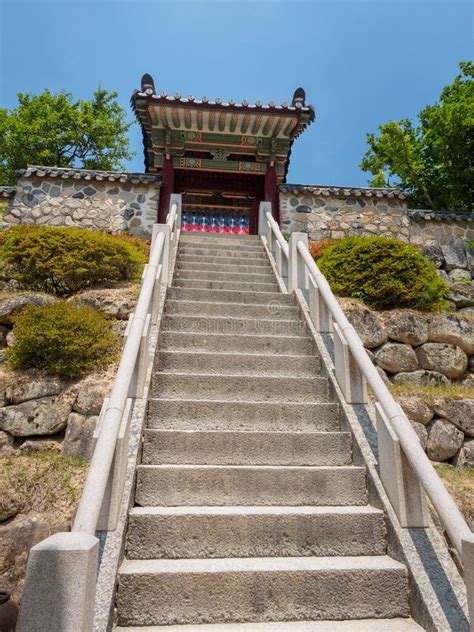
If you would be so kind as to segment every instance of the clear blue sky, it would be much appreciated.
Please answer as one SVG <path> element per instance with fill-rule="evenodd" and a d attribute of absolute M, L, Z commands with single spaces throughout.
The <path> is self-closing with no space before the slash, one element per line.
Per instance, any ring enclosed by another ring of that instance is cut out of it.
<path fill-rule="evenodd" d="M 89 97 L 98 84 L 118 92 L 121 104 L 129 110 L 129 97 L 146 71 L 153 75 L 157 91 L 249 101 L 290 101 L 295 88 L 300 85 L 306 89 L 307 101 L 316 108 L 317 120 L 294 144 L 288 182 L 351 185 L 365 185 L 369 176 L 357 168 L 365 149 L 365 135 L 387 120 L 415 116 L 421 108 L 437 99 L 443 86 L 456 76 L 458 62 L 473 57 L 473 3 L 457 0 L 355 0 L 305 1 L 282 0 L 243 2 L 226 1 L 88 0 L 0 0 L 0 106 L 14 107 L 17 91 L 68 90 L 78 97 Z M 143 171 L 141 136 L 136 124 L 131 131 L 131 143 L 136 156 L 126 168 Z"/>

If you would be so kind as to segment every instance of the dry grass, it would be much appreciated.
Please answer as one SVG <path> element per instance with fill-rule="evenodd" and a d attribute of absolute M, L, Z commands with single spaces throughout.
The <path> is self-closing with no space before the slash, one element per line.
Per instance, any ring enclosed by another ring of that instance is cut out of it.
<path fill-rule="evenodd" d="M 54 452 L 42 452 L 27 454 L 21 454 L 14 452 L 0 457 L 0 489 L 2 490 L 0 502 L 0 522 L 20 513 L 25 514 L 31 511 L 46 513 L 68 514 L 77 502 L 81 493 L 87 471 L 88 463 L 82 460 L 70 458 Z"/>
<path fill-rule="evenodd" d="M 474 529 L 474 470 L 467 470 L 459 469 L 451 465 L 441 464 L 434 464 L 437 472 L 444 482 L 446 487 L 454 499 L 460 510 L 463 514 L 471 529 Z"/>
<path fill-rule="evenodd" d="M 425 397 L 429 400 L 433 400 L 437 397 L 449 397 L 455 399 L 467 399 L 474 398 L 474 388 L 457 385 L 444 385 L 422 386 L 410 384 L 390 384 L 388 387 L 394 397 L 409 393 L 420 395 Z"/>

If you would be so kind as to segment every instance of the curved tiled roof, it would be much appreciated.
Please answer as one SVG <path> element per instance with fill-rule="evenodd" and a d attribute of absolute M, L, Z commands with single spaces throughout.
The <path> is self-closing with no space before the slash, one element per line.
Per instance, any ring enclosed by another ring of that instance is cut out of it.
<path fill-rule="evenodd" d="M 465 211 L 459 212 L 444 210 L 439 210 L 408 209 L 408 215 L 415 220 L 436 220 L 467 221 L 474 222 L 474 212 Z"/>
<path fill-rule="evenodd" d="M 289 184 L 283 184 L 278 187 L 281 192 L 296 193 L 310 193 L 321 196 L 342 196 L 346 197 L 353 196 L 358 197 L 362 196 L 371 197 L 382 197 L 406 199 L 406 194 L 399 189 L 393 188 L 354 187 L 333 186 L 315 185 Z"/>
<path fill-rule="evenodd" d="M 147 184 L 160 182 L 160 178 L 157 174 L 135 173 L 94 170 L 70 168 L 39 166 L 29 165 L 26 169 L 22 169 L 19 173 L 24 177 L 48 177 L 68 179 L 80 179 L 89 180 L 118 182 L 143 183 Z"/>
<path fill-rule="evenodd" d="M 8 198 L 11 197 L 15 194 L 16 188 L 17 187 L 7 186 L 0 186 L 0 197 Z"/>

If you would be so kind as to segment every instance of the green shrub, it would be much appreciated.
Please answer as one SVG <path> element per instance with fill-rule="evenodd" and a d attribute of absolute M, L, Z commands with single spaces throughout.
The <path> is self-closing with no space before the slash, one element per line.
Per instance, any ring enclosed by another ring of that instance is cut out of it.
<path fill-rule="evenodd" d="M 318 260 L 318 265 L 337 295 L 346 296 L 362 300 L 366 304 L 376 309 L 409 308 L 431 311 L 443 308 L 445 304 L 443 298 L 447 291 L 447 286 L 437 274 L 433 263 L 415 247 L 394 239 L 382 237 L 345 237 L 323 252 L 323 256 Z"/>
<path fill-rule="evenodd" d="M 59 295 L 67 295 L 88 287 L 106 283 L 132 279 L 138 276 L 142 265 L 146 260 L 145 248 L 136 244 L 132 239 L 78 228 L 73 228 L 20 225 L 5 231 L 0 242 L 0 266 L 8 267 L 10 277 L 16 280 L 25 288 L 49 292 Z"/>
<path fill-rule="evenodd" d="M 118 356 L 119 344 L 118 336 L 112 331 L 110 321 L 101 313 L 89 307 L 79 306 L 72 302 L 59 302 L 51 305 L 38 306 L 28 305 L 14 319 L 14 343 L 7 351 L 7 364 L 14 369 L 26 369 L 35 368 L 43 370 L 50 374 L 68 378 L 75 378 L 106 365 Z"/>

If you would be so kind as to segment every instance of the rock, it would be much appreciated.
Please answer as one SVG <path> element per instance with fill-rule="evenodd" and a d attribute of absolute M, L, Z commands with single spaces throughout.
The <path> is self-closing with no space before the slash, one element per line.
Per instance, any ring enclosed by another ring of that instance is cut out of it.
<path fill-rule="evenodd" d="M 383 381 L 386 385 L 390 384 L 390 380 L 388 378 L 384 370 L 380 367 L 376 367 L 376 369 Z"/>
<path fill-rule="evenodd" d="M 461 376 L 465 371 L 468 364 L 468 360 L 464 351 L 459 347 L 455 345 L 446 343 L 427 343 L 417 348 L 416 353 L 420 365 L 423 369 L 435 371 L 442 373 L 449 378 L 455 378 Z"/>
<path fill-rule="evenodd" d="M 375 357 L 376 364 L 385 370 L 393 374 L 401 372 L 410 372 L 418 369 L 418 361 L 415 353 L 411 346 L 406 344 L 387 342 L 383 347 L 376 352 Z"/>
<path fill-rule="evenodd" d="M 458 310 L 458 314 L 464 316 L 469 316 L 474 317 L 474 306 L 469 306 L 471 307 L 465 307 L 461 308 Z"/>
<path fill-rule="evenodd" d="M 357 302 L 346 299 L 339 299 L 342 307 L 348 319 L 359 335 L 365 347 L 369 349 L 378 347 L 387 341 L 387 336 L 381 318 L 365 306 Z"/>
<path fill-rule="evenodd" d="M 421 423 L 415 422 L 410 420 L 411 424 L 417 435 L 421 445 L 424 450 L 426 450 L 428 439 L 428 432 L 426 426 Z"/>
<path fill-rule="evenodd" d="M 474 306 L 474 284 L 466 285 L 468 284 L 457 284 L 452 285 L 448 294 L 447 298 L 455 304 L 457 308 L 469 307 Z"/>
<path fill-rule="evenodd" d="M 66 427 L 68 417 L 71 411 L 73 398 L 67 393 L 57 397 L 47 397 L 34 400 L 30 400 L 17 405 L 7 406 L 0 408 L 0 429 L 1 429 L 16 437 L 36 435 L 49 435 L 58 433 Z"/>
<path fill-rule="evenodd" d="M 105 373 L 91 375 L 84 378 L 73 387 L 73 391 L 75 394 L 75 400 L 73 406 L 73 411 L 85 416 L 94 416 L 99 415 L 104 398 L 108 395 L 111 389 L 115 372 L 115 367 L 111 366 Z"/>
<path fill-rule="evenodd" d="M 85 459 L 90 459 L 92 455 L 93 442 L 92 442 L 94 430 L 98 420 L 97 416 L 86 417 L 82 415 L 74 412 L 69 415 L 65 437 L 61 449 L 62 453 L 68 456 L 75 457 L 79 457 Z"/>
<path fill-rule="evenodd" d="M 405 311 L 392 312 L 385 321 L 385 325 L 389 339 L 401 342 L 414 346 L 419 346 L 428 340 L 428 327 L 427 320 L 422 316 L 414 312 Z"/>
<path fill-rule="evenodd" d="M 423 254 L 427 257 L 432 261 L 436 268 L 441 268 L 444 263 L 444 257 L 443 253 L 441 249 L 438 245 L 434 244 L 423 245 L 422 250 Z"/>
<path fill-rule="evenodd" d="M 474 438 L 469 440 L 465 441 L 463 445 L 456 456 L 454 460 L 454 464 L 459 468 L 466 469 L 474 469 Z"/>
<path fill-rule="evenodd" d="M 23 442 L 19 449 L 23 453 L 43 452 L 52 451 L 58 452 L 61 449 L 62 437 L 58 437 L 47 439 L 39 437 L 31 437 Z"/>
<path fill-rule="evenodd" d="M 402 372 L 395 375 L 393 379 L 393 383 L 399 383 L 410 384 L 420 386 L 437 386 L 443 384 L 450 384 L 450 380 L 443 374 L 435 371 L 419 370 L 409 373 Z"/>
<path fill-rule="evenodd" d="M 7 347 L 11 347 L 14 343 L 16 338 L 14 334 L 13 330 L 10 330 L 6 337 L 6 341 Z"/>
<path fill-rule="evenodd" d="M 7 337 L 10 331 L 11 330 L 6 327 L 0 324 L 0 347 L 5 347 L 7 344 Z"/>
<path fill-rule="evenodd" d="M 449 244 L 445 245 L 441 245 L 441 249 L 445 260 L 444 265 L 445 268 L 448 272 L 456 268 L 465 269 L 467 268 L 467 261 L 466 252 L 464 246 L 460 244 Z"/>
<path fill-rule="evenodd" d="M 428 339 L 433 342 L 450 343 L 458 346 L 468 355 L 474 354 L 474 323 L 469 319 L 458 314 L 446 313 L 444 314 L 437 314 L 432 317 L 428 327 Z"/>
<path fill-rule="evenodd" d="M 474 399 L 470 398 L 458 399 L 451 397 L 441 396 L 443 397 L 436 397 L 434 401 L 434 410 L 436 414 L 447 419 L 470 437 L 474 437 Z"/>
<path fill-rule="evenodd" d="M 474 389 L 474 372 L 470 371 L 463 376 L 460 381 L 460 385 L 465 388 L 470 388 Z M 471 356 L 470 359 L 474 357 L 474 356 Z"/>
<path fill-rule="evenodd" d="M 56 302 L 55 298 L 49 295 L 41 293 L 31 292 L 27 293 L 24 292 L 20 293 L 13 293 L 2 298 L 0 298 L 0 325 L 12 325 L 14 316 L 23 308 L 28 305 L 35 305 L 40 306 Z"/>
<path fill-rule="evenodd" d="M 122 320 L 128 319 L 129 315 L 134 311 L 137 299 L 137 293 L 134 287 L 122 287 L 118 288 L 114 288 L 87 290 L 69 299 L 79 303 L 99 310 L 111 317 Z"/>
<path fill-rule="evenodd" d="M 396 399 L 410 420 L 426 425 L 432 418 L 434 414 L 433 407 L 428 402 L 425 396 L 421 394 L 410 392 L 397 394 Z"/>
<path fill-rule="evenodd" d="M 456 268 L 449 272 L 448 276 L 451 283 L 470 284 L 471 282 L 471 276 L 470 271 Z"/>
<path fill-rule="evenodd" d="M 427 444 L 426 449 L 429 458 L 436 461 L 444 461 L 454 456 L 463 444 L 464 438 L 464 434 L 457 428 L 447 420 L 442 418 L 437 418 L 430 424 Z"/>
<path fill-rule="evenodd" d="M 26 376 L 18 378 L 15 374 L 15 381 L 7 387 L 5 393 L 7 403 L 18 404 L 30 400 L 59 395 L 65 387 L 65 383 L 55 377 L 38 377 Z"/>
<path fill-rule="evenodd" d="M 9 452 L 13 449 L 13 445 L 14 439 L 11 435 L 3 431 L 0 431 L 0 454 L 4 454 Z"/>

